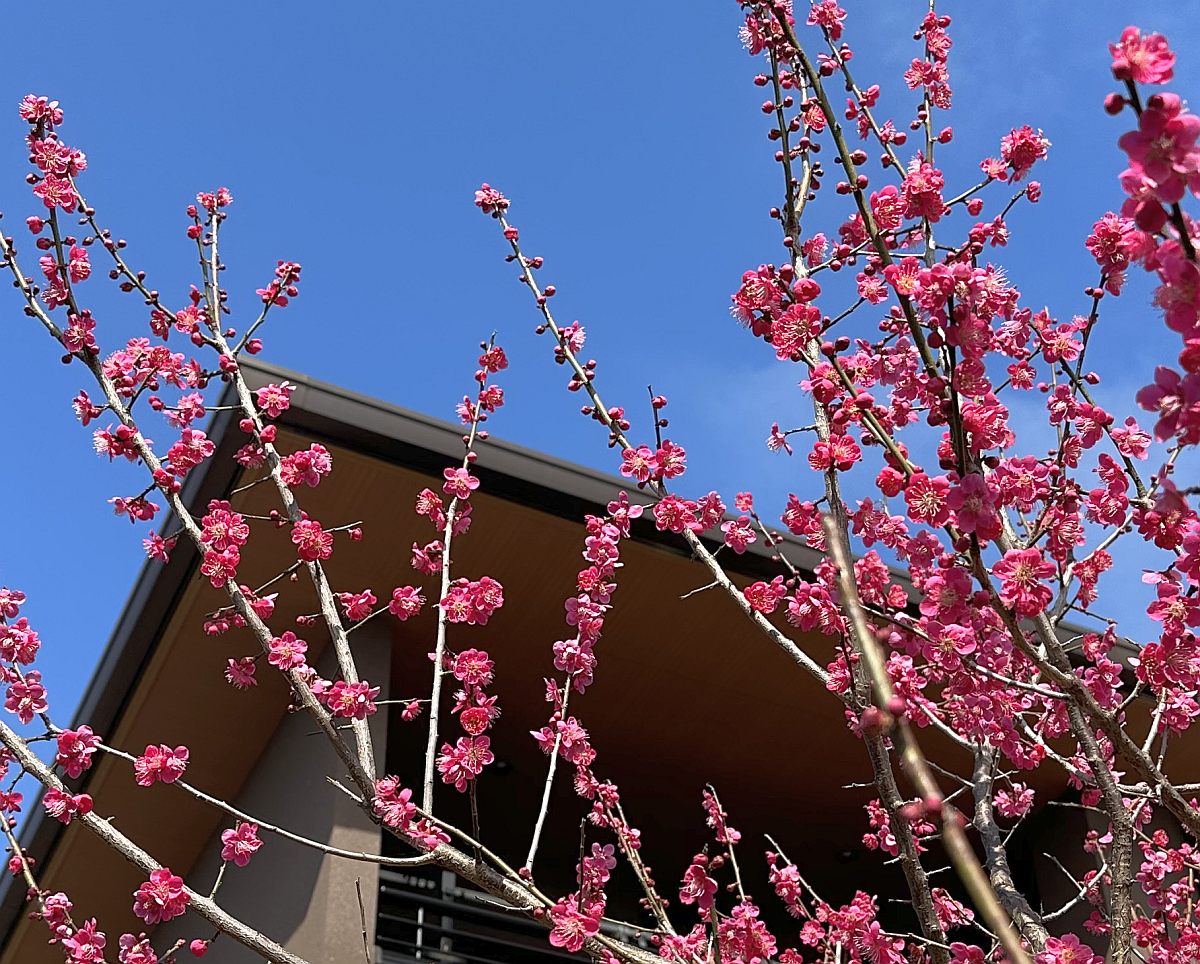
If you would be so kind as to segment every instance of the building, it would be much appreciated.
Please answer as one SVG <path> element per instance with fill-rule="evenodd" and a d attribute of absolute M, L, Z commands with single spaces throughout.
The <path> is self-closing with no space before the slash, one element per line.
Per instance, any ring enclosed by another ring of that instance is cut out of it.
<path fill-rule="evenodd" d="M 615 607 L 606 622 L 596 683 L 575 706 L 600 753 L 596 770 L 620 784 L 665 895 L 708 836 L 699 802 L 705 784 L 715 783 L 733 823 L 744 831 L 748 882 L 769 906 L 759 852 L 767 831 L 837 900 L 868 876 L 870 888 L 903 896 L 900 874 L 862 847 L 869 788 L 842 789 L 871 779 L 866 754 L 845 727 L 839 705 L 765 640 L 718 590 L 693 593 L 709 581 L 682 543 L 643 520 L 624 549 Z M 188 782 L 262 819 L 343 850 L 378 854 L 381 834 L 326 778 L 339 773 L 336 760 L 302 715 L 288 716 L 285 685 L 263 672 L 258 689 L 238 692 L 222 679 L 226 659 L 254 652 L 245 632 L 206 637 L 201 622 L 223 599 L 198 573 L 195 554 L 181 546 L 166 566 L 152 563 L 141 573 L 78 714 L 111 744 L 137 754 L 150 742 L 191 747 Z M 523 862 L 547 764 L 527 732 L 545 723 L 544 678 L 552 673 L 551 644 L 564 635 L 563 599 L 573 593 L 586 513 L 599 511 L 620 489 L 645 502 L 626 482 L 491 439 L 480 450 L 472 532 L 454 545 L 455 575 L 492 575 L 504 584 L 506 604 L 486 627 L 453 627 L 452 645 L 485 647 L 495 659 L 503 716 L 492 735 L 499 762 L 480 781 L 481 830 L 488 844 L 517 864 Z M 534 961 L 555 957 L 538 928 L 482 901 L 439 872 L 383 873 L 371 863 L 324 855 L 264 832 L 264 846 L 246 869 L 229 869 L 218 897 L 223 906 L 315 964 L 363 960 L 363 928 L 377 961 Z M 430 539 L 428 524 L 412 512 L 414 495 L 462 457 L 460 428 L 254 362 L 244 366 L 252 387 L 285 379 L 299 387 L 279 423 L 282 451 L 320 441 L 334 454 L 334 472 L 301 503 L 327 525 L 363 521 L 366 538 L 354 547 L 341 541 L 328 567 L 336 591 L 370 588 L 385 599 L 393 586 L 415 582 L 407 547 Z M 123 831 L 199 890 L 215 879 L 220 832 L 231 818 L 171 786 L 136 787 L 128 762 L 105 756 L 86 776 L 100 814 L 117 814 Z M 46 888 L 67 890 L 83 918 L 95 916 L 110 935 L 143 929 L 131 912 L 131 895 L 143 876 L 77 824 L 65 829 L 34 806 L 22 834 Z M 434 622 L 428 606 L 424 616 L 402 624 L 389 617 L 374 620 L 352 637 L 362 674 L 383 689 L 379 699 L 401 700 L 427 694 Z M 230 456 L 246 440 L 228 413 L 220 413 L 210 432 L 218 453 L 188 479 L 184 499 L 195 508 L 228 496 L 244 511 L 266 514 L 274 504 L 269 485 L 235 493 L 244 478 Z M 571 890 L 584 804 L 573 795 L 568 777 L 558 782 L 537 870 L 539 883 L 551 893 Z M 8 878 L 0 895 L 0 964 L 60 962 L 42 924 L 25 919 L 24 887 Z M 407 723 L 387 704 L 372 719 L 383 770 L 419 786 L 426 717 Z M 265 580 L 295 560 L 286 532 L 258 531 L 247 548 L 239 577 Z M 1040 832 L 1034 827 L 1013 855 L 1016 871 L 1051 900 L 1067 886 L 1057 870 L 1036 864 Z M 761 541 L 743 556 L 722 557 L 739 583 L 777 574 Z M 283 595 L 272 625 L 284 627 L 315 607 L 300 583 Z M 160 927 L 155 946 L 169 946 L 172 936 L 208 936 L 208 926 L 190 916 Z M 632 890 L 617 879 L 610 913 L 639 923 Z M 439 785 L 439 813 L 468 825 L 463 798 Z M 1031 776 L 1042 800 L 1065 792 L 1059 775 L 1046 768 Z M 258 960 L 231 942 L 219 941 L 207 957 L 220 963 Z M 831 640 L 814 635 L 797 641 L 821 663 L 832 657 Z M 958 766 L 957 750 L 930 734 L 926 749 Z M 801 568 L 817 563 L 814 551 L 789 541 L 787 553 Z M 312 626 L 301 633 L 315 650 L 321 642 Z"/>

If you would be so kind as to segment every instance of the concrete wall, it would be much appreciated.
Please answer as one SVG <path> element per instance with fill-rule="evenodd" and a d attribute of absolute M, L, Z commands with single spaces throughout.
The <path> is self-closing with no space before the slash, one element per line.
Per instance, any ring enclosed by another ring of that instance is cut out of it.
<path fill-rule="evenodd" d="M 378 868 L 371 863 L 330 856 L 262 830 L 263 845 L 245 868 L 228 865 L 217 899 L 221 906 L 313 964 L 363 963 L 362 915 L 364 914 L 372 956 L 378 887 Z M 344 768 L 305 713 L 286 717 L 233 805 L 245 812 L 306 837 L 347 850 L 378 854 L 381 834 L 348 797 L 327 783 L 326 776 L 340 777 Z M 376 622 L 353 634 L 352 641 L 361 676 L 381 688 L 380 699 L 387 699 L 391 641 L 382 623 Z M 160 926 L 152 937 L 161 954 L 177 938 L 211 937 L 211 928 L 191 913 Z M 186 878 L 196 890 L 207 890 L 216 878 L 221 846 L 219 832 Z M 211 946 L 205 964 L 256 964 L 262 959 L 223 936 Z M 379 765 L 383 764 L 388 715 L 386 705 L 370 720 Z M 327 651 L 319 667 L 325 675 L 333 674 L 332 653 Z M 356 879 L 361 887 L 363 910 L 360 915 Z"/>

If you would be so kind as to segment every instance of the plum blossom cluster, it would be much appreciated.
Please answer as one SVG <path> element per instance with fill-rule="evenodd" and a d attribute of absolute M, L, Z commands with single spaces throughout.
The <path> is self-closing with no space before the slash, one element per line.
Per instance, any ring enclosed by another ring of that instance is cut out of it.
<path fill-rule="evenodd" d="M 135 760 L 134 765 L 135 779 L 139 786 L 148 787 L 158 782 L 173 783 L 181 777 L 187 768 L 190 754 L 189 749 L 185 746 L 170 747 L 165 744 L 147 746 L 144 753 Z"/>
<path fill-rule="evenodd" d="M 477 456 L 474 450 L 475 442 L 486 440 L 489 434 L 482 424 L 504 404 L 503 390 L 489 379 L 509 366 L 504 349 L 493 342 L 482 344 L 475 379 L 479 389 L 475 397 L 465 396 L 455 411 L 467 431 L 463 438 L 466 453 L 460 466 L 444 468 L 442 496 L 427 487 L 417 497 L 415 509 L 418 516 L 425 517 L 442 537 L 423 545 L 412 543 L 412 568 L 424 574 L 441 573 L 447 540 L 466 533 L 471 525 L 473 508 L 469 497 L 480 487 L 480 481 L 470 470 Z M 461 579 L 439 605 L 452 621 L 484 623 L 503 602 L 502 590 L 498 583 L 486 577 L 475 582 Z M 406 613 L 407 605 L 398 602 L 394 614 L 403 619 L 414 613 Z M 405 589 L 404 597 L 409 598 L 409 590 Z"/>
<path fill-rule="evenodd" d="M 587 533 L 583 555 L 586 564 L 576 575 L 576 594 L 567 598 L 564 603 L 567 625 L 576 631 L 572 638 L 555 642 L 553 646 L 554 666 L 564 676 L 559 680 L 546 679 L 546 699 L 553 709 L 547 725 L 531 733 L 542 751 L 554 758 L 560 758 L 577 768 L 576 788 L 589 787 L 595 780 L 587 773 L 596 756 L 587 731 L 575 716 L 567 714 L 571 692 L 583 694 L 594 681 L 597 664 L 596 647 L 602 633 L 606 614 L 611 609 L 617 571 L 621 567 L 619 541 L 629 537 L 632 522 L 641 516 L 644 507 L 629 501 L 627 494 L 623 492 L 609 504 L 607 517 L 588 515 L 585 520 Z"/>
<path fill-rule="evenodd" d="M 376 782 L 374 795 L 372 799 L 372 811 L 382 824 L 401 834 L 421 850 L 429 851 L 450 840 L 446 832 L 426 815 L 421 815 L 412 800 L 412 788 L 403 787 L 398 777 L 386 776 Z"/>
<path fill-rule="evenodd" d="M 1188 446 L 1200 443 L 1200 409 L 1196 400 L 1200 365 L 1200 311 L 1194 223 L 1179 206 L 1185 195 L 1200 195 L 1200 121 L 1178 94 L 1159 90 L 1144 96 L 1138 85 L 1160 86 L 1173 80 L 1175 57 L 1164 36 L 1129 27 L 1111 47 L 1113 75 L 1125 85 L 1124 92 L 1111 94 L 1104 105 L 1111 115 L 1132 109 L 1138 127 L 1123 134 L 1118 142 L 1129 163 L 1118 179 L 1127 197 L 1119 212 L 1108 212 L 1096 223 L 1086 245 L 1101 268 L 1101 286 L 1114 295 L 1120 294 L 1128 268 L 1136 264 L 1155 275 L 1159 283 L 1153 299 L 1162 310 L 1166 325 L 1184 340 L 1176 368 L 1166 364 L 1156 368 L 1154 382 L 1141 390 L 1137 399 L 1141 407 L 1157 415 L 1154 433 L 1159 442 L 1173 439 Z"/>
<path fill-rule="evenodd" d="M 73 903 L 62 891 L 40 895 L 39 908 L 32 916 L 43 921 L 51 934 L 50 943 L 60 945 L 68 964 L 97 964 L 107 959 L 108 936 L 99 929 L 97 919 L 91 918 L 77 926 L 72 917 Z M 159 964 L 160 960 L 145 934 L 125 933 L 118 938 L 118 961 L 122 964 Z"/>
<path fill-rule="evenodd" d="M 652 481 L 659 482 L 675 478 L 683 474 L 686 468 L 686 455 L 685 450 L 665 439 L 656 449 L 652 450 L 646 445 L 625 449 L 622 454 L 621 474 L 643 485 Z"/>
<path fill-rule="evenodd" d="M 348 681 L 340 678 L 332 681 L 321 678 L 313 668 L 302 662 L 298 665 L 281 665 L 280 669 L 294 672 L 309 688 L 312 694 L 328 711 L 332 718 L 362 721 L 378 712 L 377 698 L 380 692 L 380 686 L 373 686 L 366 680 Z M 304 641 L 296 639 L 290 631 L 271 641 L 272 656 L 288 664 L 292 663 L 306 648 Z M 290 635 L 293 640 L 286 640 Z"/>
<path fill-rule="evenodd" d="M 447 621 L 451 623 L 464 623 L 472 625 L 486 625 L 491 616 L 504 604 L 503 588 L 495 579 L 484 576 L 477 580 L 462 578 L 455 580 L 447 593 L 439 603 L 439 607 L 444 614 Z"/>
<path fill-rule="evenodd" d="M 108 937 L 99 927 L 95 917 L 77 925 L 72 917 L 73 903 L 64 892 L 46 893 L 38 896 L 38 909 L 33 916 L 42 920 L 50 932 L 50 944 L 60 944 L 66 964 L 100 964 L 108 959 Z M 182 879 L 165 867 L 152 870 L 148 879 L 133 893 L 133 913 L 150 925 L 171 920 L 185 913 L 192 899 Z M 118 964 L 158 964 L 174 958 L 174 950 L 160 958 L 146 934 L 123 933 L 118 939 L 116 948 Z M 191 954 L 196 957 L 204 957 L 210 941 L 196 938 L 187 945 Z M 183 946 L 181 941 L 175 950 Z"/>
<path fill-rule="evenodd" d="M 590 850 L 575 867 L 578 890 L 559 899 L 548 911 L 552 926 L 549 938 L 550 944 L 573 953 L 580 952 L 588 938 L 598 933 L 607 903 L 605 888 L 617 863 L 615 858 L 613 845 L 593 843 Z"/>
<path fill-rule="evenodd" d="M 448 669 L 461 688 L 455 693 L 453 711 L 465 735 L 458 738 L 454 744 L 444 743 L 437 760 L 437 766 L 444 782 L 453 786 L 460 792 L 466 791 L 468 784 L 479 776 L 485 767 L 495 761 L 490 738 L 484 734 L 490 729 L 500 714 L 496 696 L 487 694 L 487 689 L 494 681 L 494 664 L 485 651 L 469 649 L 447 658 Z"/>
<path fill-rule="evenodd" d="M 620 560 L 619 542 L 630 537 L 632 523 L 642 516 L 643 505 L 631 502 L 623 491 L 607 505 L 607 516 L 587 516 L 583 567 L 576 576 L 576 595 L 565 599 L 566 623 L 577 631 L 573 638 L 553 644 L 554 665 L 563 675 L 560 680 L 546 679 L 545 695 L 552 711 L 548 724 L 530 734 L 550 759 L 544 790 L 543 808 L 522 874 L 531 874 L 558 760 L 574 766 L 573 788 L 578 796 L 591 803 L 589 823 L 614 835 L 616 845 L 592 843 L 590 852 L 577 867 L 580 890 L 559 900 L 550 910 L 552 945 L 577 952 L 599 929 L 606 904 L 604 888 L 616 863 L 614 854 L 618 851 L 626 858 L 646 894 L 640 904 L 661 919 L 667 903 L 656 891 L 651 869 L 641 857 L 641 832 L 627 821 L 618 787 L 594 773 L 596 753 L 587 730 L 576 716 L 568 712 L 572 694 L 583 694 L 594 681 L 597 664 L 596 649 L 607 613 L 611 610 Z"/>
<path fill-rule="evenodd" d="M 266 306 L 286 307 L 292 298 L 297 296 L 301 270 L 301 265 L 294 262 L 279 260 L 272 279 L 265 288 L 257 289 L 256 293 Z"/>
<path fill-rule="evenodd" d="M 262 847 L 262 842 L 258 835 L 259 825 L 250 821 L 239 821 L 235 827 L 222 831 L 221 838 L 222 843 L 221 860 L 234 863 L 238 868 L 247 866 L 251 858 Z"/>
<path fill-rule="evenodd" d="M 166 868 L 160 868 L 151 872 L 148 880 L 140 886 L 134 894 L 134 913 L 149 925 L 165 922 L 182 915 L 190 902 L 190 897 L 181 878 Z"/>
<path fill-rule="evenodd" d="M 708 960 L 714 936 L 717 945 L 712 956 L 719 952 L 720 960 L 743 961 L 766 961 L 774 958 L 778 950 L 778 941 L 761 918 L 761 909 L 744 891 L 734 850 L 742 835 L 728 823 L 728 817 L 715 793 L 707 788 L 702 798 L 707 824 L 713 831 L 713 839 L 720 852 L 710 856 L 707 848 L 694 856 L 682 878 L 679 894 L 681 904 L 695 907 L 700 920 L 688 932 L 658 939 L 660 956 L 673 961 Z M 738 892 L 739 899 L 727 913 L 717 911 L 715 897 L 719 888 L 717 877 L 726 869 L 732 870 L 734 880 L 730 887 Z M 800 960 L 788 949 L 780 960 L 794 962 Z"/>
<path fill-rule="evenodd" d="M 0 687 L 4 688 L 5 698 L 4 707 L 7 712 L 14 714 L 22 724 L 30 724 L 35 718 L 45 714 L 50 706 L 40 670 L 27 668 L 34 662 L 41 648 L 41 639 L 26 617 L 18 615 L 27 599 L 23 591 L 0 587 Z"/>
<path fill-rule="evenodd" d="M 500 714 L 496 696 L 486 691 L 494 680 L 494 664 L 485 650 L 470 648 L 454 653 L 447 648 L 448 627 L 457 623 L 483 627 L 504 604 L 503 585 L 486 574 L 477 579 L 451 577 L 450 545 L 455 537 L 465 535 L 472 522 L 472 495 L 482 484 L 471 470 L 477 457 L 475 444 L 490 437 L 484 424 L 504 403 L 504 391 L 490 379 L 508 366 L 507 354 L 493 339 L 482 343 L 475 376 L 476 396 L 465 395 L 456 412 L 464 428 L 462 463 L 444 469 L 441 495 L 427 488 L 417 495 L 415 510 L 418 516 L 426 518 L 442 537 L 423 546 L 413 543 L 412 566 L 420 573 L 441 575 L 437 641 L 431 656 L 434 666 L 426 766 L 425 807 L 431 807 L 434 766 L 445 784 L 454 786 L 460 793 L 470 791 L 474 808 L 476 780 L 495 759 L 488 732 Z M 463 732 L 454 742 L 442 741 L 438 750 L 443 677 L 449 674 L 459 685 L 452 710 Z M 385 793 L 376 785 L 375 807 L 388 806 L 387 816 L 401 832 L 409 831 L 408 797 L 400 798 L 397 787 Z M 418 612 L 425 601 L 417 588 L 408 586 L 395 588 L 389 610 L 403 622 Z M 416 830 L 417 843 L 425 849 L 438 846 L 439 838 L 424 824 Z M 410 701 L 401 716 L 404 720 L 413 720 L 421 708 L 418 701 Z"/>

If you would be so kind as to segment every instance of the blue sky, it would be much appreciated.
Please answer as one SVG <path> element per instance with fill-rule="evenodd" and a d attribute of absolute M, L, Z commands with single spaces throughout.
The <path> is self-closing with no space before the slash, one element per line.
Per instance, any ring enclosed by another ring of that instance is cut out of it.
<path fill-rule="evenodd" d="M 33 212 L 15 103 L 29 90 L 59 99 L 68 113 L 63 138 L 87 152 L 86 196 L 168 301 L 183 305 L 194 262 L 182 210 L 198 190 L 228 185 L 235 195 L 223 251 L 235 315 L 243 323 L 278 257 L 304 263 L 301 297 L 267 330 L 267 360 L 433 415 L 448 417 L 471 375 L 477 341 L 496 329 L 513 362 L 504 382 L 510 403 L 493 425 L 497 435 L 605 470 L 614 466 L 601 434 L 582 418 L 545 341 L 533 336 L 534 317 L 493 226 L 470 205 L 473 189 L 485 179 L 507 191 L 528 252 L 545 256 L 560 319 L 586 323 L 606 400 L 627 405 L 641 426 L 646 383 L 671 397 L 672 434 L 689 450 L 691 490 L 754 488 L 773 515 L 790 487 L 810 491 L 815 481 L 802 462 L 768 454 L 762 443 L 771 422 L 806 422 L 796 368 L 780 365 L 728 318 L 728 298 L 743 270 L 781 257 L 777 228 L 765 215 L 779 189 L 751 60 L 738 45 L 735 3 L 674 0 L 579 5 L 548 0 L 511 4 L 466 0 L 447 8 L 350 0 L 337 4 L 236 4 L 217 0 L 202 18 L 175 4 L 126 2 L 119 17 L 99 6 L 74 9 L 68 44 L 36 54 L 20 30 L 1 36 L 0 201 L 10 234 Z M 1084 308 L 1081 290 L 1096 272 L 1081 243 L 1094 219 L 1119 203 L 1117 137 L 1129 120 L 1107 118 L 1099 106 L 1112 85 L 1105 46 L 1128 23 L 1128 2 L 982 4 L 962 0 L 940 6 L 952 16 L 955 145 L 944 153 L 951 186 L 963 186 L 1013 125 L 1041 126 L 1054 145 L 1038 172 L 1045 200 L 1013 214 L 1013 243 L 998 256 L 1030 304 L 1066 318 Z M 106 500 L 134 484 L 97 458 L 69 408 L 81 371 L 59 364 L 53 344 L 26 318 L 10 291 L 2 305 L 5 375 L 0 381 L 0 433 L 8 443 L 0 489 L 0 583 L 25 589 L 46 644 L 41 660 L 59 720 L 78 698 L 141 565 L 140 533 L 112 515 Z M 907 119 L 913 99 L 898 77 L 917 49 L 909 37 L 926 4 L 909 0 L 846 3 L 860 84 L 881 83 L 888 113 Z M 1106 310 L 1093 353 L 1094 367 L 1111 377 L 1107 397 L 1130 400 L 1158 360 L 1175 356 L 1177 336 L 1165 334 L 1143 283 Z M 1175 90 L 1200 90 L 1200 38 L 1183 5 L 1140 4 L 1142 26 L 1165 32 L 1181 55 Z M 105 343 L 143 331 L 144 312 L 99 276 L 87 285 Z M 834 232 L 839 219 L 818 213 L 807 229 Z"/>

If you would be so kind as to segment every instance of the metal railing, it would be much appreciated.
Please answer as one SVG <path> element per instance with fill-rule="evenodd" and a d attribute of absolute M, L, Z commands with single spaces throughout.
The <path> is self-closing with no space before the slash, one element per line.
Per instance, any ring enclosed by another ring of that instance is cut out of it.
<path fill-rule="evenodd" d="M 380 875 L 380 890 L 376 933 L 377 959 L 383 964 L 409 964 L 420 960 L 442 964 L 538 964 L 545 962 L 577 961 L 581 958 L 558 950 L 548 943 L 547 930 L 489 895 L 461 887 L 457 878 L 449 872 L 405 873 L 383 870 Z M 603 931 L 628 942 L 650 947 L 641 932 L 625 927 L 604 925 Z"/>

